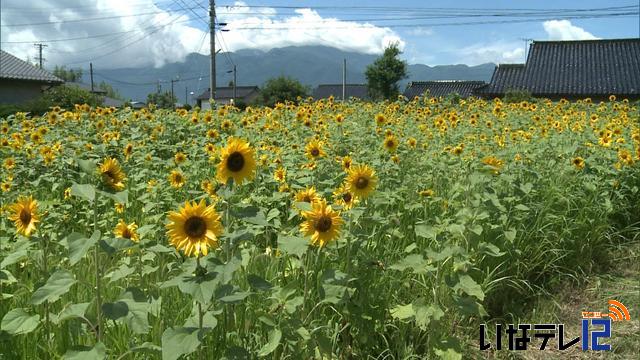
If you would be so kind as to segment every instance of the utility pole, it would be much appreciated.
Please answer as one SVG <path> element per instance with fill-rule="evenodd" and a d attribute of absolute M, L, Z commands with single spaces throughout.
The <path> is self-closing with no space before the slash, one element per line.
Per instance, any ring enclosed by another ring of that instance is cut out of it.
<path fill-rule="evenodd" d="M 346 99 L 346 58 L 343 59 L 343 60 L 342 87 L 342 99 L 344 103 Z"/>
<path fill-rule="evenodd" d="M 157 83 L 157 94 L 160 94 L 161 92 L 161 87 L 160 80 L 158 80 Z"/>
<path fill-rule="evenodd" d="M 172 108 L 175 108 L 175 104 L 174 89 L 174 83 L 179 81 L 179 79 L 172 79 L 170 80 L 171 84 L 171 94 Z"/>
<path fill-rule="evenodd" d="M 234 102 L 236 102 L 237 94 L 237 80 L 236 73 L 237 75 L 236 66 L 234 63 L 233 70 L 233 96 Z"/>
<path fill-rule="evenodd" d="M 38 60 L 39 62 L 39 66 L 42 70 L 43 68 L 44 61 L 45 59 L 43 57 L 43 48 L 48 46 L 46 45 L 41 43 L 37 43 L 33 45 L 38 48 L 39 52 Z"/>
<path fill-rule="evenodd" d="M 93 67 L 91 62 L 90 65 L 90 73 L 91 89 L 92 94 L 94 91 L 94 84 L 93 71 Z"/>
<path fill-rule="evenodd" d="M 211 103 L 215 99 L 216 85 L 216 65 L 215 34 L 215 19 L 216 15 L 215 10 L 215 0 L 210 0 L 210 13 L 209 11 L 210 19 L 210 47 L 211 51 L 210 70 L 210 94 L 209 99 Z"/>
<path fill-rule="evenodd" d="M 185 86 L 185 105 L 188 105 L 189 104 L 188 99 L 188 88 L 189 87 Z"/>

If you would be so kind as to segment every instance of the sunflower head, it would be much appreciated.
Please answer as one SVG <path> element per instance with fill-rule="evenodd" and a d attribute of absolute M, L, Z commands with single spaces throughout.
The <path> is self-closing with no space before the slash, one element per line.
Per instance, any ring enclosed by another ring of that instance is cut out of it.
<path fill-rule="evenodd" d="M 16 228 L 17 233 L 21 234 L 24 236 L 29 237 L 32 232 L 36 230 L 36 226 L 35 224 L 39 222 L 39 216 L 37 212 L 37 201 L 32 198 L 32 196 L 27 197 L 19 197 L 15 203 L 9 206 L 9 212 L 10 214 L 9 219 L 13 221 Z"/>
<path fill-rule="evenodd" d="M 184 153 L 180 152 L 179 152 L 174 155 L 174 160 L 176 164 L 180 164 L 186 161 L 187 157 Z"/>
<path fill-rule="evenodd" d="M 387 135 L 384 141 L 384 148 L 388 151 L 392 153 L 396 151 L 398 146 L 398 142 L 397 138 L 393 135 Z"/>
<path fill-rule="evenodd" d="M 572 160 L 572 164 L 577 168 L 575 169 L 582 170 L 585 166 L 585 162 L 583 158 L 581 157 L 577 157 Z"/>
<path fill-rule="evenodd" d="M 138 226 L 134 223 L 128 224 L 121 218 L 113 231 L 115 236 L 132 240 L 132 241 L 137 242 L 139 241 L 139 236 L 136 230 Z"/>
<path fill-rule="evenodd" d="M 352 167 L 349 171 L 346 181 L 346 188 L 358 198 L 366 198 L 375 189 L 377 182 L 377 178 L 375 175 L 375 171 L 367 165 L 357 165 Z"/>
<path fill-rule="evenodd" d="M 342 206 L 343 209 L 348 210 L 352 208 L 360 201 L 343 185 L 337 189 L 333 192 L 334 198 L 336 204 Z"/>
<path fill-rule="evenodd" d="M 305 152 L 308 158 L 311 159 L 317 159 L 326 155 L 323 149 L 323 143 L 317 140 L 312 140 L 312 141 L 308 143 L 305 147 Z"/>
<path fill-rule="evenodd" d="M 181 188 L 185 183 L 185 178 L 183 174 L 178 170 L 172 170 L 169 176 L 169 181 L 172 187 L 177 188 Z"/>
<path fill-rule="evenodd" d="M 343 221 L 338 212 L 333 210 L 330 205 L 327 205 L 326 200 L 322 199 L 312 205 L 312 210 L 303 212 L 302 214 L 305 220 L 301 225 L 301 231 L 307 236 L 311 236 L 311 241 L 312 245 L 322 247 L 338 237 L 340 233 L 340 229 L 343 223 Z"/>
<path fill-rule="evenodd" d="M 246 179 L 252 179 L 256 168 L 255 151 L 249 144 L 249 143 L 241 139 L 231 138 L 225 148 L 221 150 L 220 154 L 221 160 L 217 167 L 217 180 L 222 183 L 227 183 L 229 178 L 233 178 L 234 182 L 240 184 Z"/>
<path fill-rule="evenodd" d="M 98 170 L 102 177 L 103 182 L 109 187 L 115 190 L 119 191 L 124 189 L 124 185 L 125 175 L 119 164 L 117 160 L 113 158 L 107 158 L 100 166 Z"/>
<path fill-rule="evenodd" d="M 185 255 L 198 257 L 201 255 L 207 255 L 210 249 L 216 249 L 219 245 L 218 238 L 223 233 L 223 228 L 220 220 L 220 216 L 216 211 L 213 205 L 207 206 L 203 199 L 199 203 L 193 202 L 186 202 L 178 211 L 170 212 L 168 216 L 167 233 L 171 244 L 178 250 L 183 251 Z"/>

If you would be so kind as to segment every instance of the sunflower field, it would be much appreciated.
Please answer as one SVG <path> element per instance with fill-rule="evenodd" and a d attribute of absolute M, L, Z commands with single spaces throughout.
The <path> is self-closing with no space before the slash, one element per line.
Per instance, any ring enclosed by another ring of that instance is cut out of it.
<path fill-rule="evenodd" d="M 626 100 L 559 102 L 544 100 L 516 103 L 475 99 L 459 100 L 426 97 L 376 103 L 302 100 L 269 108 L 238 109 L 224 105 L 215 111 L 93 108 L 81 104 L 72 109 L 55 108 L 39 118 L 19 113 L 0 120 L 0 359 L 255 359 L 345 359 L 470 358 L 479 356 L 477 338 L 479 323 L 515 321 L 528 313 L 532 300 L 563 284 L 580 281 L 580 277 L 607 267 L 610 248 L 634 240 L 640 215 L 640 132 L 638 104 Z"/>

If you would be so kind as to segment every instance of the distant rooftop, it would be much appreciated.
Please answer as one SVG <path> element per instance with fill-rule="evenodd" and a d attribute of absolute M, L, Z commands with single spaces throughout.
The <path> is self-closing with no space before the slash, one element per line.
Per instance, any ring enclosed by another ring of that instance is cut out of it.
<path fill-rule="evenodd" d="M 59 84 L 64 82 L 63 80 L 51 74 L 45 70 L 32 65 L 0 49 L 0 79 L 9 79 L 22 80 L 35 81 Z"/>
<path fill-rule="evenodd" d="M 317 100 L 320 99 L 324 99 L 328 98 L 332 96 L 336 99 L 342 99 L 342 84 L 322 84 L 313 90 L 312 97 Z M 367 100 L 365 99 L 369 99 L 367 88 L 367 84 L 345 84 L 345 95 L 347 99 L 352 97 Z"/>
<path fill-rule="evenodd" d="M 455 93 L 464 98 L 471 96 L 475 90 L 487 84 L 483 81 L 444 80 L 439 80 L 437 81 L 416 81 L 410 82 L 407 88 L 404 92 L 403 95 L 409 99 L 422 95 L 426 92 L 429 91 L 429 96 L 434 97 L 446 96 Z"/>

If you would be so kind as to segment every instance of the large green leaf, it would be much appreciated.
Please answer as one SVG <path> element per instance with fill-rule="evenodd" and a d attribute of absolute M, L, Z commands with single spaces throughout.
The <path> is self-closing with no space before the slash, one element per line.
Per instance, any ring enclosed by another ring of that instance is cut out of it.
<path fill-rule="evenodd" d="M 428 265 L 428 262 L 424 259 L 422 255 L 418 254 L 410 254 L 398 262 L 390 266 L 389 265 L 389 269 L 403 271 L 407 269 L 412 269 L 413 273 L 420 274 L 435 270 L 433 266 Z"/>
<path fill-rule="evenodd" d="M 55 323 L 59 323 L 63 321 L 84 316 L 85 312 L 90 304 L 91 303 L 87 302 L 86 303 L 72 304 L 67 306 L 60 312 L 55 320 Z"/>
<path fill-rule="evenodd" d="M 474 296 L 480 300 L 480 301 L 484 300 L 484 293 L 480 285 L 468 275 L 458 275 L 458 282 L 456 286 L 455 284 L 454 291 L 459 289 L 469 295 Z"/>
<path fill-rule="evenodd" d="M 33 293 L 30 303 L 36 305 L 38 305 L 46 301 L 50 302 L 54 302 L 60 298 L 63 295 L 68 292 L 72 285 L 76 284 L 76 280 L 70 272 L 66 270 L 59 270 L 50 277 L 45 284 Z"/>
<path fill-rule="evenodd" d="M 75 232 L 70 234 L 66 239 L 68 245 L 69 253 L 69 261 L 71 265 L 74 265 L 81 260 L 92 246 L 96 244 L 100 237 L 100 231 L 96 230 L 91 236 L 90 238 L 87 238 L 83 235 Z"/>
<path fill-rule="evenodd" d="M 97 342 L 93 348 L 84 347 L 80 349 L 76 349 L 67 351 L 64 355 L 63 359 L 68 360 L 101 360 L 106 358 L 106 348 L 101 342 Z"/>
<path fill-rule="evenodd" d="M 32 241 L 23 241 L 18 243 L 20 244 L 16 249 L 5 257 L 0 264 L 0 269 L 1 269 L 19 262 L 19 261 L 28 256 L 28 251 L 32 245 Z"/>
<path fill-rule="evenodd" d="M 165 330 L 162 336 L 162 360 L 175 360 L 185 354 L 189 354 L 193 352 L 197 349 L 201 342 L 198 328 L 185 328 L 180 327 L 176 328 L 169 328 Z"/>
<path fill-rule="evenodd" d="M 260 357 L 264 357 L 270 354 L 275 351 L 279 344 L 282 336 L 281 332 L 277 327 L 269 332 L 269 339 L 267 344 L 266 344 L 259 350 L 258 355 Z"/>
<path fill-rule="evenodd" d="M 91 202 L 95 199 L 96 191 L 94 186 L 90 184 L 80 184 L 74 183 L 71 188 L 71 195 L 76 196 Z"/>
<path fill-rule="evenodd" d="M 411 318 L 415 316 L 415 312 L 411 303 L 406 305 L 399 305 L 395 307 L 390 310 L 391 316 L 396 319 L 403 320 Z"/>
<path fill-rule="evenodd" d="M 248 276 L 247 274 L 247 280 L 249 284 L 253 289 L 261 291 L 265 291 L 270 289 L 274 286 L 273 285 L 261 277 L 258 276 L 253 274 L 249 274 Z"/>
<path fill-rule="evenodd" d="M 39 326 L 40 315 L 31 315 L 22 308 L 17 308 L 10 311 L 4 316 L 0 325 L 0 329 L 12 335 L 26 334 L 35 330 Z"/>
<path fill-rule="evenodd" d="M 278 236 L 278 248 L 286 253 L 300 257 L 306 252 L 309 245 L 309 241 L 307 239 L 295 236 Z"/>

